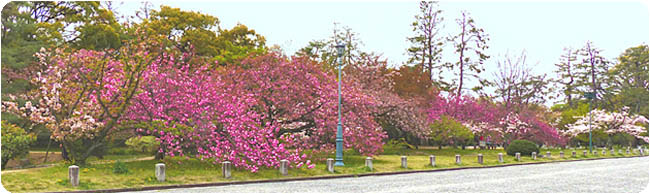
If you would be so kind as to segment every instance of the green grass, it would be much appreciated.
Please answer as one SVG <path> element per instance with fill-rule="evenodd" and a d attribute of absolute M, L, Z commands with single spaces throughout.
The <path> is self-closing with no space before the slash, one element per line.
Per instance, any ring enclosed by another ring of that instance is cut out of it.
<path fill-rule="evenodd" d="M 529 156 L 522 156 L 522 162 L 515 161 L 514 156 L 506 155 L 504 150 L 500 149 L 495 150 L 427 149 L 411 150 L 386 148 L 384 154 L 374 157 L 373 164 L 374 170 L 370 171 L 365 166 L 365 157 L 350 151 L 344 153 L 345 167 L 335 167 L 335 173 L 329 173 L 326 169 L 325 161 L 328 157 L 333 159 L 334 154 L 315 154 L 312 159 L 317 166 L 312 169 L 290 169 L 287 177 L 280 175 L 277 169 L 261 169 L 256 174 L 245 170 L 233 169 L 232 178 L 226 179 L 222 178 L 220 165 L 215 165 L 209 162 L 192 159 L 174 158 L 165 160 L 167 171 L 167 181 L 162 183 L 157 182 L 154 176 L 154 165 L 160 161 L 150 160 L 125 162 L 130 171 L 126 174 L 113 174 L 113 163 L 93 164 L 81 167 L 79 187 L 71 187 L 67 179 L 67 165 L 59 165 L 51 167 L 2 174 L 2 184 L 9 192 L 40 192 L 63 191 L 140 187 L 160 185 L 181 184 L 191 184 L 215 182 L 240 181 L 300 177 L 323 176 L 329 176 L 345 174 L 361 174 L 365 173 L 415 170 L 438 169 L 478 166 L 490 166 L 499 165 L 497 158 L 497 153 L 504 153 L 504 164 L 544 162 L 562 160 L 578 160 L 588 158 L 620 157 L 638 155 L 633 153 L 629 155 L 617 153 L 613 156 L 600 154 L 596 155 L 588 154 L 587 158 L 582 156 L 582 150 L 577 150 L 577 157 L 571 157 L 571 150 L 564 150 L 565 158 L 559 158 L 559 150 L 541 150 L 541 153 L 552 152 L 552 158 L 538 158 L 534 160 Z M 408 169 L 401 168 L 400 158 L 403 154 L 408 156 Z M 428 166 L 429 155 L 436 155 L 436 167 Z M 462 165 L 455 165 L 455 154 L 462 154 Z M 477 159 L 478 152 L 484 155 L 484 164 L 478 164 Z"/>

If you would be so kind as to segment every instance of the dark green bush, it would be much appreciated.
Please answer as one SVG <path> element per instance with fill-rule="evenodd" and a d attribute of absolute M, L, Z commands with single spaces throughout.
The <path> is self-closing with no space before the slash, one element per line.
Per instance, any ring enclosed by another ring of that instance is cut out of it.
<path fill-rule="evenodd" d="M 6 122 L 3 120 L 0 125 L 1 131 L 1 157 L 2 159 L 1 168 L 4 169 L 9 160 L 19 157 L 27 155 L 30 146 L 36 139 L 35 135 L 27 133 L 24 129 L 10 123 Z"/>
<path fill-rule="evenodd" d="M 507 154 L 513 156 L 518 152 L 523 156 L 529 156 L 534 152 L 540 153 L 539 150 L 538 146 L 533 142 L 526 140 L 515 140 L 510 143 L 506 149 Z"/>
<path fill-rule="evenodd" d="M 113 173 L 118 174 L 125 174 L 129 172 L 128 168 L 127 168 L 126 164 L 120 161 L 117 161 L 114 165 L 113 169 Z"/>

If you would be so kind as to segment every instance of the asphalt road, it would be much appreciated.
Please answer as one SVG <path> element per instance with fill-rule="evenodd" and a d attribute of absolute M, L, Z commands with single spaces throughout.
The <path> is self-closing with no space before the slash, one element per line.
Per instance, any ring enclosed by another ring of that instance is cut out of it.
<path fill-rule="evenodd" d="M 354 178 L 346 178 L 268 183 L 250 184 L 210 187 L 174 189 L 147 192 L 197 192 L 212 193 L 225 192 L 229 193 L 240 192 L 275 192 L 279 193 L 294 192 L 474 192 L 478 193 L 491 192 L 519 192 L 524 193 L 537 192 L 635 192 L 648 191 L 649 177 L 649 157 L 644 157 L 631 158 L 611 159 L 513 166 L 505 167 L 434 172 L 403 174 L 398 175 L 370 176 Z"/>

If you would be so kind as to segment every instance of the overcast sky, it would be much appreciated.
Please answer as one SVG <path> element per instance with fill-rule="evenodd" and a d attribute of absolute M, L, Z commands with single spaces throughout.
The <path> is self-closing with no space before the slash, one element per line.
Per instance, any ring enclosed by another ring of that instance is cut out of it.
<path fill-rule="evenodd" d="M 528 63 L 535 66 L 537 72 L 551 74 L 561 54 L 564 47 L 581 48 L 587 40 L 592 41 L 596 47 L 602 49 L 602 54 L 609 59 L 614 59 L 627 48 L 649 43 L 649 25 L 648 4 L 636 1 L 614 2 L 492 2 L 444 1 L 440 3 L 444 18 L 444 34 L 454 34 L 459 31 L 454 20 L 459 17 L 461 10 L 467 10 L 475 20 L 477 26 L 484 29 L 490 37 L 488 54 L 492 57 L 484 63 L 487 71 L 481 75 L 491 77 L 496 68 L 496 62 L 505 54 L 515 55 L 526 49 L 528 57 Z M 406 50 L 410 45 L 405 38 L 413 35 L 411 24 L 418 13 L 418 1 L 349 2 L 339 1 L 311 2 L 268 2 L 248 1 L 242 2 L 222 1 L 218 2 L 192 1 L 173 2 L 159 1 L 153 3 L 156 10 L 161 4 L 188 10 L 197 11 L 218 17 L 222 28 L 230 28 L 240 22 L 267 38 L 267 45 L 279 45 L 289 56 L 312 40 L 325 39 L 331 35 L 334 21 L 350 28 L 358 34 L 364 44 L 362 50 L 382 53 L 393 66 L 402 65 L 407 58 Z M 133 15 L 135 11 L 143 5 L 139 2 L 126 2 L 118 7 L 118 13 L 126 15 Z M 447 48 L 442 61 L 451 61 L 457 58 L 453 53 L 451 48 Z"/>

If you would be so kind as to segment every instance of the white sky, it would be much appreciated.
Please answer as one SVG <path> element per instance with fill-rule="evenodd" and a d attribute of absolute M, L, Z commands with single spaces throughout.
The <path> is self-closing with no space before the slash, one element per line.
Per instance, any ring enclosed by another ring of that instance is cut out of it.
<path fill-rule="evenodd" d="M 492 77 L 492 72 L 496 70 L 496 62 L 506 53 L 517 56 L 524 48 L 527 52 L 527 60 L 530 65 L 534 65 L 535 72 L 552 74 L 555 65 L 558 61 L 564 47 L 580 48 L 590 39 L 597 47 L 603 50 L 601 54 L 610 59 L 614 59 L 627 48 L 650 42 L 648 3 L 634 1 L 612 2 L 559 2 L 490 2 L 444 1 L 439 4 L 445 19 L 444 34 L 454 34 L 458 32 L 455 21 L 461 10 L 467 10 L 474 19 L 477 26 L 484 29 L 490 38 L 487 54 L 492 57 L 484 63 L 487 71 L 480 75 Z M 382 53 L 393 66 L 400 65 L 407 59 L 406 50 L 410 45 L 405 38 L 413 34 L 410 24 L 414 21 L 414 15 L 418 14 L 418 1 L 346 2 L 342 1 L 308 2 L 271 2 L 249 1 L 242 2 L 224 1 L 217 2 L 191 1 L 174 2 L 170 1 L 153 2 L 155 10 L 162 4 L 187 10 L 197 11 L 218 17 L 222 28 L 230 28 L 240 22 L 267 38 L 267 45 L 279 45 L 289 56 L 306 45 L 309 41 L 327 38 L 332 34 L 333 21 L 349 27 L 358 34 L 364 44 L 362 50 Z M 143 4 L 131 1 L 118 6 L 118 13 L 131 16 Z M 452 52 L 452 48 L 447 48 L 442 61 L 452 61 L 457 58 Z"/>

